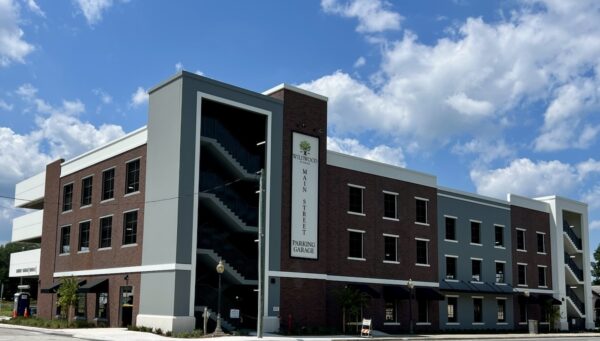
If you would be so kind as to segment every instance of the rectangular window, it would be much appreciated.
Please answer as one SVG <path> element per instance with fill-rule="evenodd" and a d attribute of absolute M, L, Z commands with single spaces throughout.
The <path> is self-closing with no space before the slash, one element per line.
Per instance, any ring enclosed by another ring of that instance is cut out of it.
<path fill-rule="evenodd" d="M 427 205 L 428 201 L 423 199 L 416 199 L 416 222 L 419 223 L 426 224 L 428 223 L 427 214 Z"/>
<path fill-rule="evenodd" d="M 418 317 L 417 322 L 421 323 L 425 323 L 429 322 L 428 317 L 428 301 L 423 299 L 419 299 L 417 300 L 418 310 Z"/>
<path fill-rule="evenodd" d="M 92 201 L 92 187 L 93 177 L 91 176 L 82 180 L 81 199 L 81 207 L 91 205 Z"/>
<path fill-rule="evenodd" d="M 473 298 L 473 322 L 475 323 L 479 323 L 483 322 L 483 318 L 482 320 L 483 314 L 482 309 L 483 303 L 483 299 L 481 298 Z"/>
<path fill-rule="evenodd" d="M 81 318 L 85 318 L 86 316 L 86 312 L 87 294 L 85 293 L 78 293 L 77 296 L 77 300 L 75 312 L 75 316 Z"/>
<path fill-rule="evenodd" d="M 541 233 L 536 233 L 537 237 L 537 252 L 540 253 L 546 253 L 545 242 L 545 234 Z"/>
<path fill-rule="evenodd" d="M 452 257 L 446 256 L 446 279 L 457 279 L 457 275 L 456 270 L 457 272 L 456 265 L 457 257 Z"/>
<path fill-rule="evenodd" d="M 524 300 L 519 300 L 519 322 L 523 323 L 527 323 L 528 319 L 527 308 L 529 304 L 526 300 L 522 299 Z"/>
<path fill-rule="evenodd" d="M 384 236 L 384 260 L 387 261 L 393 262 L 397 262 L 397 243 L 398 237 L 394 236 Z"/>
<path fill-rule="evenodd" d="M 363 254 L 363 232 L 355 231 L 349 231 L 349 258 L 364 259 Z"/>
<path fill-rule="evenodd" d="M 108 293 L 98 293 L 97 295 L 96 308 L 96 318 L 103 319 L 107 319 L 108 297 Z"/>
<path fill-rule="evenodd" d="M 540 266 L 538 266 L 538 286 L 542 287 L 546 287 L 547 286 L 546 279 L 546 267 Z"/>
<path fill-rule="evenodd" d="M 351 186 L 349 186 L 349 205 L 348 212 L 363 214 L 363 188 L 359 187 Z"/>
<path fill-rule="evenodd" d="M 125 192 L 126 194 L 135 192 L 139 191 L 139 187 L 140 165 L 140 159 L 138 159 L 127 163 L 126 168 L 126 185 Z"/>
<path fill-rule="evenodd" d="M 79 224 L 79 238 L 78 251 L 89 251 L 90 231 L 90 221 L 86 221 Z"/>
<path fill-rule="evenodd" d="M 112 216 L 108 216 L 110 217 L 105 217 L 100 219 L 100 240 L 99 247 L 102 248 L 106 248 L 111 247 L 112 227 Z"/>
<path fill-rule="evenodd" d="M 471 222 L 471 243 L 476 244 L 481 244 L 480 231 L 481 222 L 472 221 Z"/>
<path fill-rule="evenodd" d="M 503 226 L 495 225 L 495 246 L 500 247 L 504 247 L 504 228 Z"/>
<path fill-rule="evenodd" d="M 136 242 L 137 229 L 138 211 L 132 211 L 124 214 L 124 218 L 123 245 L 131 244 L 135 244 Z"/>
<path fill-rule="evenodd" d="M 478 282 L 482 281 L 481 272 L 481 260 L 473 259 L 472 259 L 472 281 L 474 281 Z"/>
<path fill-rule="evenodd" d="M 448 240 L 456 240 L 456 219 L 454 218 L 449 217 L 445 217 L 445 239 Z"/>
<path fill-rule="evenodd" d="M 458 312 L 457 306 L 458 298 L 456 297 L 447 297 L 447 310 L 448 322 L 453 323 L 459 322 L 458 321 L 457 311 Z"/>
<path fill-rule="evenodd" d="M 505 283 L 505 264 L 500 262 L 496 262 L 496 283 Z"/>
<path fill-rule="evenodd" d="M 397 199 L 398 195 L 397 194 L 385 193 L 384 191 L 384 216 L 385 218 L 396 219 L 398 218 L 397 209 Z"/>
<path fill-rule="evenodd" d="M 102 195 L 101 200 L 105 200 L 112 199 L 114 196 L 114 184 L 115 168 L 104 171 L 102 175 Z"/>
<path fill-rule="evenodd" d="M 518 229 L 516 230 L 517 238 L 517 250 L 525 251 L 525 230 Z"/>
<path fill-rule="evenodd" d="M 61 233 L 60 252 L 62 254 L 68 254 L 70 251 L 70 226 L 63 226 L 61 229 Z"/>
<path fill-rule="evenodd" d="M 390 323 L 398 322 L 397 321 L 397 304 L 395 300 L 391 300 L 389 301 L 385 301 L 385 322 Z"/>
<path fill-rule="evenodd" d="M 73 183 L 66 185 L 63 188 L 63 201 L 62 210 L 63 212 L 72 210 L 73 189 Z"/>
<path fill-rule="evenodd" d="M 417 264 L 421 264 L 425 265 L 429 264 L 428 261 L 428 241 L 422 240 L 416 240 L 417 248 Z"/>
<path fill-rule="evenodd" d="M 518 285 L 527 285 L 526 278 L 526 267 L 528 267 L 524 264 L 518 264 Z"/>
<path fill-rule="evenodd" d="M 506 300 L 502 299 L 498 299 L 497 302 L 497 322 L 506 322 Z"/>

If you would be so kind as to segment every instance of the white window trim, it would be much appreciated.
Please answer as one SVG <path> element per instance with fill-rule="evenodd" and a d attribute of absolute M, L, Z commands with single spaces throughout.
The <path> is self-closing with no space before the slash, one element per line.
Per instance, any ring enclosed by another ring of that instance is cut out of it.
<path fill-rule="evenodd" d="M 538 280 L 539 282 L 539 270 L 540 268 L 544 268 L 544 275 L 545 285 L 539 285 L 539 283 L 538 283 L 538 287 L 541 288 L 548 288 L 548 275 L 547 266 L 545 265 L 537 265 L 538 271 Z"/>
<path fill-rule="evenodd" d="M 429 239 L 419 238 L 415 238 L 415 241 L 422 241 L 426 242 L 426 254 L 427 260 L 426 258 L 427 263 L 419 263 L 415 262 L 415 265 L 418 266 L 426 267 L 430 267 L 430 263 L 429 262 L 430 258 L 429 253 L 429 245 L 430 241 Z"/>
<path fill-rule="evenodd" d="M 142 156 L 138 156 L 134 158 L 124 162 L 125 166 L 126 165 L 132 162 L 137 160 L 141 160 Z M 141 169 L 141 165 L 140 163 L 140 167 Z"/>
<path fill-rule="evenodd" d="M 473 219 L 469 219 L 469 222 L 479 223 L 480 224 L 480 228 L 482 224 L 482 221 Z"/>
<path fill-rule="evenodd" d="M 516 251 L 521 252 L 527 252 L 526 245 L 526 231 L 528 230 L 521 228 L 517 228 L 515 229 L 517 232 L 517 242 L 515 248 L 516 246 Z M 526 248 L 524 249 L 519 249 L 518 246 L 518 235 L 519 231 L 522 231 L 523 233 L 523 246 Z"/>
<path fill-rule="evenodd" d="M 357 185 L 349 183 L 347 185 L 348 187 L 357 188 L 361 190 L 361 212 L 347 211 L 348 214 L 351 214 L 361 216 L 366 216 L 366 214 L 364 212 L 364 190 L 367 188 L 364 186 Z"/>
<path fill-rule="evenodd" d="M 521 263 L 517 262 L 517 279 L 516 277 L 517 286 L 523 287 L 527 287 L 528 286 L 527 279 L 527 268 L 528 264 L 526 263 Z M 525 282 L 524 284 L 520 284 L 518 283 L 519 279 L 518 272 L 518 267 L 521 266 L 525 266 Z"/>
<path fill-rule="evenodd" d="M 483 258 L 471 257 L 469 258 L 472 260 L 478 260 L 483 262 Z"/>
<path fill-rule="evenodd" d="M 415 221 L 415 225 L 430 226 L 429 220 L 428 217 L 429 209 L 428 207 L 429 199 L 415 196 L 414 199 L 416 200 L 425 201 L 425 208 L 426 212 L 425 213 L 425 217 L 426 221 L 424 222 L 419 222 Z"/>
<path fill-rule="evenodd" d="M 348 256 L 347 259 L 349 260 L 366 261 L 366 258 L 364 258 L 364 235 L 367 232 L 363 230 L 352 229 L 348 228 L 347 231 L 349 232 L 360 233 L 361 235 L 361 254 L 363 257 L 352 257 Z"/>
<path fill-rule="evenodd" d="M 395 260 L 383 260 L 383 263 L 394 264 L 399 264 L 398 257 L 398 245 L 399 235 L 389 234 L 383 233 L 384 238 L 387 237 L 396 239 L 395 244 Z"/>
<path fill-rule="evenodd" d="M 136 209 L 126 210 L 128 211 L 123 211 L 122 214 L 125 215 L 126 213 L 135 212 L 133 211 L 138 211 L 141 209 L 137 208 Z"/>
<path fill-rule="evenodd" d="M 458 243 L 458 242 L 459 241 L 455 240 L 444 239 L 445 242 Z"/>
<path fill-rule="evenodd" d="M 347 183 L 347 186 L 350 187 L 358 188 L 363 190 L 367 188 L 364 186 L 354 184 L 350 183 Z"/>
<path fill-rule="evenodd" d="M 382 190 L 383 193 L 397 196 L 400 194 L 396 192 L 394 192 L 384 190 Z"/>
<path fill-rule="evenodd" d="M 494 226 L 494 247 L 500 249 L 505 249 L 506 239 L 504 235 L 505 229 L 506 228 L 505 225 L 497 224 L 493 224 Z M 495 228 L 497 227 L 501 227 L 503 230 L 503 234 L 502 232 L 503 238 L 503 245 L 498 246 L 496 245 L 495 244 Z"/>
<path fill-rule="evenodd" d="M 542 232 L 536 231 L 536 250 L 537 254 L 543 255 L 547 255 L 546 248 L 546 233 Z M 543 245 L 544 251 L 542 252 L 538 251 L 537 248 L 537 241 L 538 235 L 542 235 L 543 237 Z"/>
<path fill-rule="evenodd" d="M 457 255 L 453 255 L 445 254 L 444 257 L 447 258 L 452 258 L 457 259 L 460 257 Z M 444 278 L 445 281 L 450 282 L 458 282 L 458 279 L 456 278 L 452 279 L 446 278 Z M 456 277 L 458 277 L 458 264 L 456 264 Z M 446 269 L 446 277 L 447 275 L 447 270 L 449 269 Z M 451 296 L 447 296 L 445 297 L 449 297 Z"/>
<path fill-rule="evenodd" d="M 398 218 L 382 217 L 382 219 L 391 221 L 395 221 L 398 222 L 399 220 L 399 218 Z"/>

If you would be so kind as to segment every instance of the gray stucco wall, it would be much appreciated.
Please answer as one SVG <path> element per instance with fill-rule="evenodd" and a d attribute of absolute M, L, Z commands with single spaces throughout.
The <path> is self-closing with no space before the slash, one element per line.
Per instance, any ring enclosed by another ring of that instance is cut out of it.
<path fill-rule="evenodd" d="M 471 258 L 482 259 L 481 271 L 482 275 L 482 281 L 495 285 L 495 261 L 505 261 L 505 283 L 512 284 L 512 269 L 510 222 L 510 206 L 506 203 L 490 200 L 477 196 L 471 196 L 461 193 L 438 190 L 438 247 L 439 275 L 440 281 L 444 281 L 446 277 L 446 255 L 458 256 L 457 263 L 457 279 L 467 282 L 472 281 Z M 447 301 L 440 301 L 440 329 L 501 329 L 513 327 L 512 295 L 505 295 L 485 294 L 474 292 L 447 292 L 443 294 L 459 296 L 458 303 L 458 324 L 447 324 Z M 456 217 L 456 242 L 445 241 L 445 215 Z M 473 324 L 473 296 L 483 297 L 483 324 Z M 482 246 L 471 244 L 471 220 L 481 221 L 480 236 Z M 497 323 L 497 297 L 506 297 L 506 323 Z M 495 232 L 494 225 L 504 225 L 504 247 L 495 247 Z"/>
<path fill-rule="evenodd" d="M 197 210 L 193 202 L 198 188 L 194 183 L 195 173 L 195 152 L 199 141 L 196 141 L 197 105 L 198 92 L 204 93 L 263 109 L 271 112 L 271 159 L 268 175 L 270 179 L 270 199 L 269 222 L 271 226 L 280 227 L 281 172 L 282 103 L 275 99 L 186 72 L 181 72 L 150 91 L 148 127 L 145 225 L 143 241 L 142 266 L 154 265 L 177 264 L 190 267 L 197 252 L 193 248 L 194 232 L 197 228 L 193 223 L 194 214 Z M 166 271 L 143 273 L 141 278 L 140 305 L 140 314 L 147 314 L 173 316 L 189 316 L 191 275 L 191 270 L 170 270 Z"/>

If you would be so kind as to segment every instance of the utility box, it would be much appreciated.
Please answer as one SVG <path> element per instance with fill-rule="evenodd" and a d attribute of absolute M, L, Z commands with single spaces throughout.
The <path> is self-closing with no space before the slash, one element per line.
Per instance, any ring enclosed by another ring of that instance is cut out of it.
<path fill-rule="evenodd" d="M 529 334 L 538 334 L 538 321 L 536 320 L 528 320 Z"/>
<path fill-rule="evenodd" d="M 16 312 L 16 316 L 24 316 L 26 308 L 29 314 L 30 306 L 30 294 L 26 292 L 19 292 L 14 294 L 14 304 L 13 311 Z"/>

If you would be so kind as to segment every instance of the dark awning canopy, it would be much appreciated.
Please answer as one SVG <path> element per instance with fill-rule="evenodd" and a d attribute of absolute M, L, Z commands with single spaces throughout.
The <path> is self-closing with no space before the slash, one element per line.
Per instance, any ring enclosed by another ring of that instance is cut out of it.
<path fill-rule="evenodd" d="M 521 293 L 525 299 L 528 303 L 541 304 L 561 305 L 562 303 L 561 301 L 555 298 L 550 294 L 539 294 L 533 293 L 529 294 L 529 297 L 525 296 L 525 294 Z"/>
<path fill-rule="evenodd" d="M 389 300 L 397 299 L 401 300 L 408 299 L 410 296 L 409 291 L 402 286 L 384 286 L 383 289 L 383 295 L 384 299 Z"/>
<path fill-rule="evenodd" d="M 55 283 L 50 287 L 41 289 L 41 293 L 56 293 L 58 290 L 61 284 L 62 283 Z"/>
<path fill-rule="evenodd" d="M 422 300 L 445 300 L 445 296 L 439 292 L 436 288 L 428 287 L 416 287 L 415 290 L 416 298 Z"/>
<path fill-rule="evenodd" d="M 80 286 L 78 290 L 78 293 L 93 293 L 108 292 L 108 278 L 101 278 L 99 279 L 93 280 L 85 284 Z"/>
<path fill-rule="evenodd" d="M 353 284 L 348 284 L 348 287 L 353 288 L 372 297 L 376 299 L 380 298 L 380 293 L 368 285 L 364 284 L 359 284 L 351 283 Z"/>
<path fill-rule="evenodd" d="M 484 293 L 497 294 L 510 295 L 514 294 L 513 287 L 507 284 L 499 284 L 483 282 L 484 283 L 477 283 L 467 282 L 462 280 L 456 281 L 444 281 L 446 280 L 440 282 L 440 290 L 444 291 L 461 292 L 471 292 Z"/>

